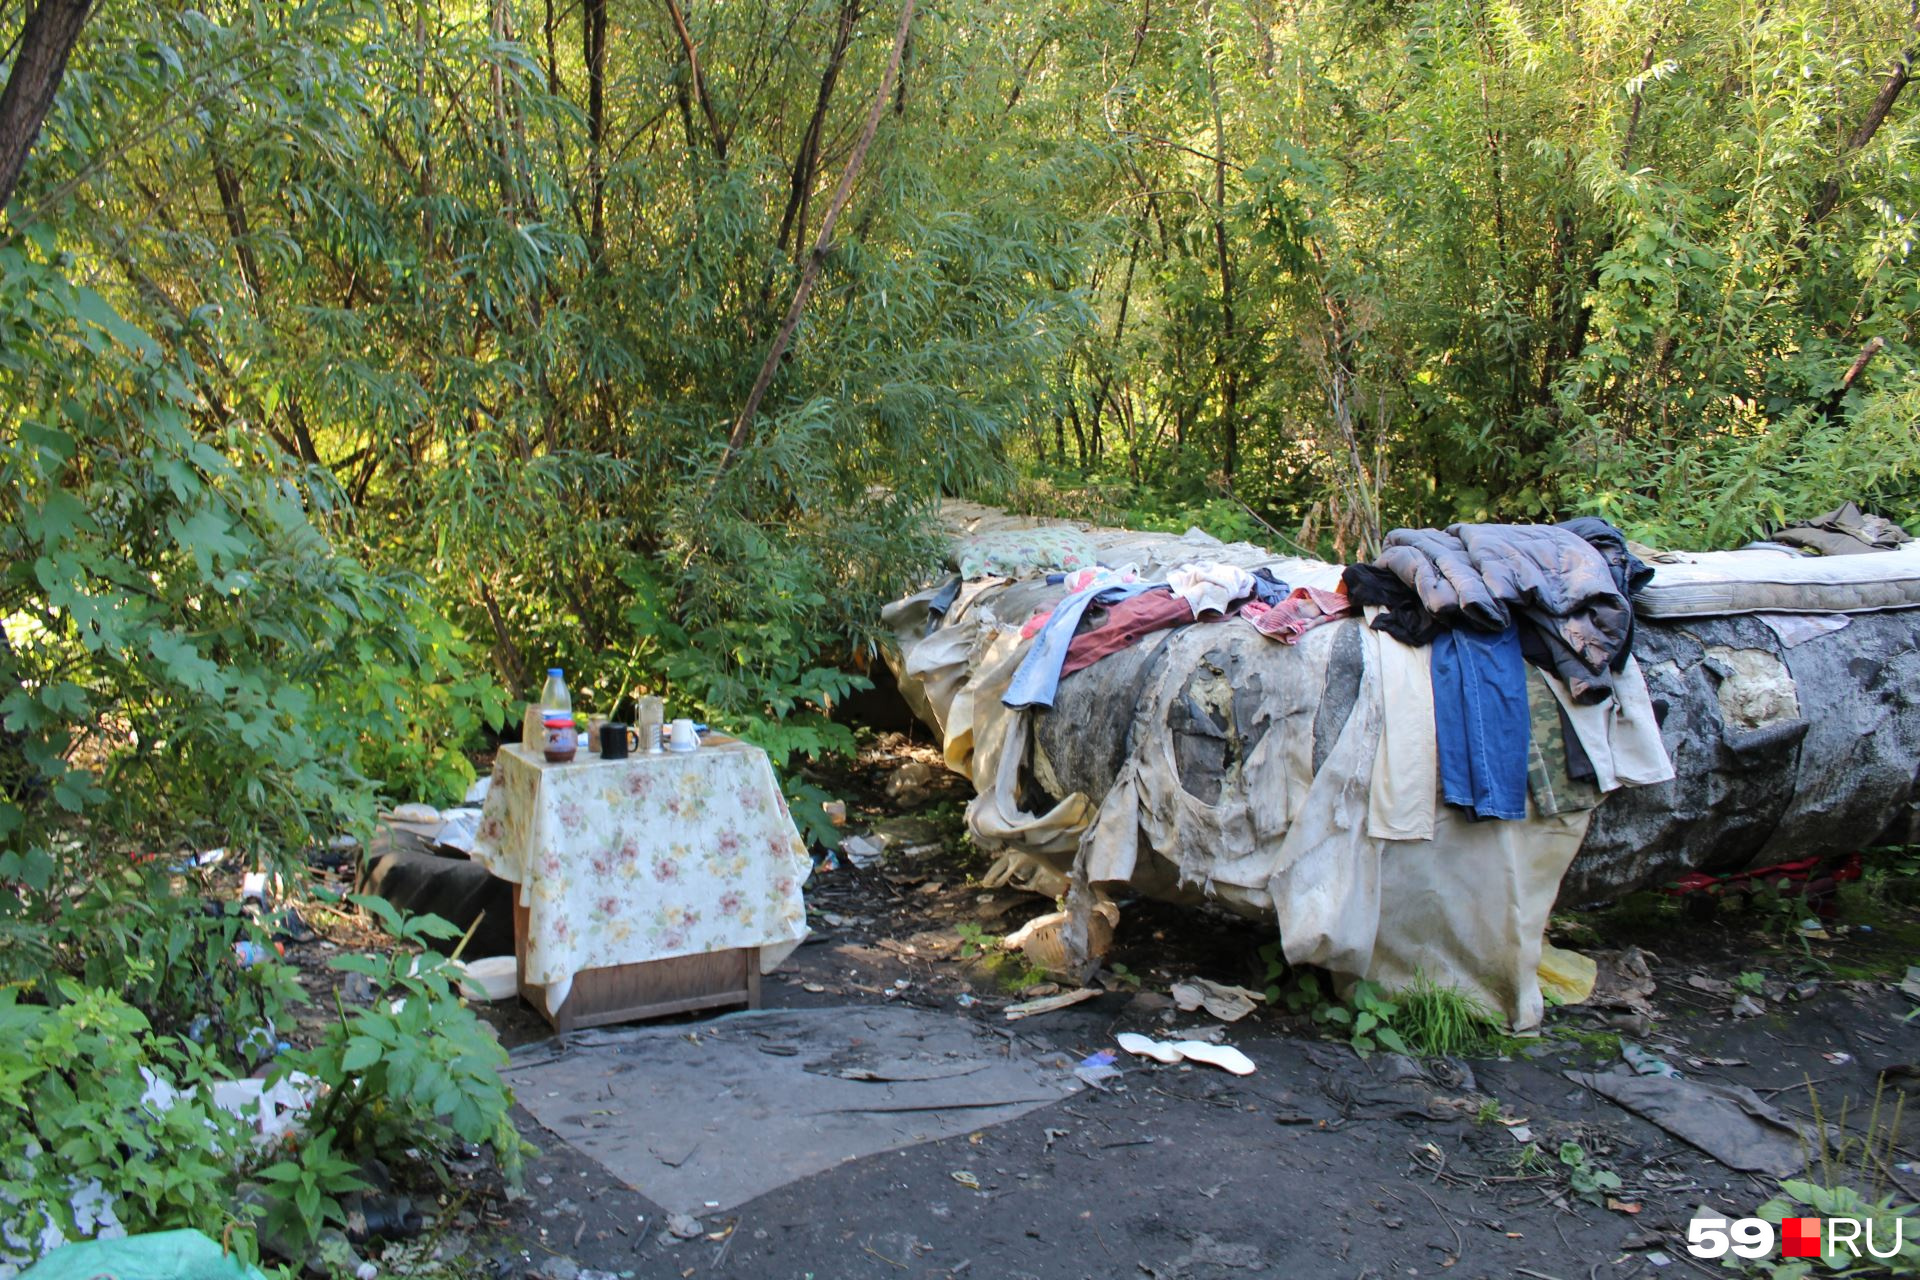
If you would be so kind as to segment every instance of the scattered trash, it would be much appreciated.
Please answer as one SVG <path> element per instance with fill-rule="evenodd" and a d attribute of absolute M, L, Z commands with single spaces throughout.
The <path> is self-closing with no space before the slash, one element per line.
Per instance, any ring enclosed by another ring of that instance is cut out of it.
<path fill-rule="evenodd" d="M 1533 1135 L 1529 1125 L 1518 1124 L 1509 1127 L 1509 1132 L 1519 1144 L 1525 1145 L 1533 1142 Z"/>
<path fill-rule="evenodd" d="M 977 998 L 971 994 L 963 993 L 956 998 L 956 1004 L 961 1008 L 970 1008 L 978 1003 Z"/>
<path fill-rule="evenodd" d="M 847 820 L 847 808 L 845 800 L 829 800 L 822 803 L 820 807 L 827 818 L 836 826 L 844 826 Z"/>
<path fill-rule="evenodd" d="M 883 859 L 886 848 L 890 842 L 888 837 L 882 834 L 851 836 L 842 842 L 840 851 L 854 867 L 865 869 L 879 864 Z"/>
<path fill-rule="evenodd" d="M 926 797 L 935 777 L 934 769 L 930 764 L 915 760 L 899 766 L 888 778 L 884 788 L 888 797 L 906 805 L 913 805 Z"/>
<path fill-rule="evenodd" d="M 1070 924 L 1070 912 L 1062 910 L 1037 917 L 1003 939 L 1000 945 L 1007 950 L 1018 950 L 1033 964 L 1053 974 L 1066 975 L 1074 971 L 1065 936 Z M 1087 954 L 1092 957 L 1104 956 L 1110 948 L 1119 917 L 1118 908 L 1109 902 L 1101 901 L 1094 904 L 1087 916 Z"/>
<path fill-rule="evenodd" d="M 1899 985 L 1899 989 L 1910 997 L 1920 1001 L 1920 966 L 1909 966 L 1902 981 Z"/>
<path fill-rule="evenodd" d="M 1622 1201 L 1609 1196 L 1606 1200 L 1606 1207 L 1610 1210 L 1631 1215 L 1638 1215 L 1642 1209 L 1641 1204 Z"/>
<path fill-rule="evenodd" d="M 1009 1020 L 1016 1020 L 1050 1012 L 1095 998 L 1104 993 L 1099 988 L 1084 988 L 1077 990 L 1009 1005 L 1004 1011 L 1004 1016 Z"/>
<path fill-rule="evenodd" d="M 263 871 L 246 872 L 243 876 L 241 892 L 241 900 L 243 907 L 251 907 L 263 913 L 271 906 L 267 873 Z"/>
<path fill-rule="evenodd" d="M 1593 991 L 1588 1003 L 1595 1008 L 1620 1010 L 1648 1017 L 1653 1015 L 1650 999 L 1656 988 L 1646 953 L 1634 946 L 1620 951 L 1595 952 L 1596 975 Z"/>
<path fill-rule="evenodd" d="M 954 1182 L 973 1190 L 981 1189 L 981 1184 L 977 1176 L 970 1171 L 959 1170 L 951 1173 L 951 1177 Z"/>
<path fill-rule="evenodd" d="M 1798 923 L 1797 930 L 1801 937 L 1818 940 L 1825 940 L 1830 939 L 1831 935 L 1820 920 L 1816 918 L 1807 918 Z"/>
<path fill-rule="evenodd" d="M 515 956 L 507 955 L 460 962 L 458 966 L 461 971 L 459 992 L 469 1000 L 492 1002 L 511 998 L 518 993 L 517 962 Z"/>
<path fill-rule="evenodd" d="M 1645 1048 L 1628 1041 L 1621 1041 L 1621 1056 L 1640 1075 L 1679 1079 L 1682 1075 L 1673 1065 Z"/>
<path fill-rule="evenodd" d="M 1764 1004 L 1751 995 L 1742 994 L 1733 1001 L 1730 1010 L 1731 1017 L 1739 1018 L 1763 1016 L 1766 1012 Z"/>
<path fill-rule="evenodd" d="M 268 924 L 275 942 L 304 943 L 314 941 L 319 935 L 292 906 L 271 917 Z"/>
<path fill-rule="evenodd" d="M 1234 1022 L 1244 1017 L 1265 1000 L 1265 995 L 1243 987 L 1223 985 L 1203 978 L 1192 978 L 1174 984 L 1170 989 L 1170 995 L 1179 1009 L 1188 1013 L 1200 1007 L 1224 1022 Z"/>
<path fill-rule="evenodd" d="M 270 947 L 250 940 L 242 940 L 233 945 L 235 956 L 241 968 L 248 968 L 272 958 L 284 957 L 284 948 L 276 943 Z"/>
<path fill-rule="evenodd" d="M 1101 1050 L 1083 1059 L 1074 1070 L 1075 1076 L 1092 1087 L 1103 1090 L 1107 1089 L 1107 1082 L 1123 1075 L 1122 1071 L 1114 1066 L 1115 1054 L 1110 1050 Z"/>
<path fill-rule="evenodd" d="M 1135 1055 L 1149 1057 L 1168 1066 L 1186 1060 L 1215 1066 L 1237 1075 L 1246 1075 L 1255 1072 L 1255 1064 L 1243 1053 L 1232 1046 L 1212 1044 L 1195 1040 L 1172 1042 L 1159 1041 L 1136 1033 L 1122 1033 L 1115 1038 L 1122 1049 Z"/>
<path fill-rule="evenodd" d="M 705 1233 L 704 1229 L 698 1220 L 688 1214 L 677 1212 L 669 1212 L 665 1219 L 665 1229 L 673 1236 L 679 1239 L 694 1239 Z"/>
<path fill-rule="evenodd" d="M 387 816 L 392 822 L 418 825 L 437 824 L 441 822 L 441 812 L 433 806 L 420 803 L 407 803 L 395 807 Z"/>
<path fill-rule="evenodd" d="M 469 788 L 463 797 L 463 806 L 482 806 L 490 793 L 492 779 L 490 775 L 477 779 Z"/>
<path fill-rule="evenodd" d="M 1536 975 L 1543 992 L 1563 1004 L 1583 1004 L 1592 996 L 1598 972 L 1597 964 L 1593 959 L 1578 952 L 1543 943 L 1541 957 L 1536 968 Z"/>
<path fill-rule="evenodd" d="M 1845 1065 L 1853 1061 L 1852 1055 L 1846 1052 L 1832 1052 L 1821 1055 L 1832 1065 Z"/>

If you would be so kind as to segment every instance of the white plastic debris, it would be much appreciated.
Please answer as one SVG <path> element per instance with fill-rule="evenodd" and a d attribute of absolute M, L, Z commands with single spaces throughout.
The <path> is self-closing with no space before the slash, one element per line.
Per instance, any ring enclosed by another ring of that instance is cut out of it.
<path fill-rule="evenodd" d="M 460 993 L 470 1000 L 493 1002 L 511 998 L 517 994 L 518 988 L 517 962 L 514 956 L 496 956 L 461 962 L 456 966 L 461 972 L 459 987 Z"/>
<path fill-rule="evenodd" d="M 1138 1056 L 1145 1056 L 1169 1065 L 1184 1060 L 1215 1066 L 1237 1075 L 1251 1075 L 1256 1069 L 1255 1064 L 1243 1053 L 1232 1046 L 1192 1040 L 1173 1042 L 1158 1041 L 1136 1033 L 1123 1033 L 1116 1038 L 1121 1048 Z"/>

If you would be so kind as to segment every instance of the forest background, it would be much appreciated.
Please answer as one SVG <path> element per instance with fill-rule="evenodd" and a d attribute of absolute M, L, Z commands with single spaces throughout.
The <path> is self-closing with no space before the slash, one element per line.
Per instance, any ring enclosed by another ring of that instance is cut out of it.
<path fill-rule="evenodd" d="M 108 851 L 224 845 L 269 855 L 368 821 L 380 796 L 450 801 L 472 776 L 464 753 L 561 664 L 587 707 L 645 688 L 764 743 L 782 763 L 851 742 L 822 712 L 876 660 L 876 606 L 938 563 L 932 519 L 942 495 L 1364 556 L 1391 525 L 1598 513 L 1665 545 L 1725 545 L 1852 497 L 1906 520 L 1920 514 L 1916 117 L 1904 92 L 1918 36 L 1913 0 L 1074 0 L 883 7 L 864 0 L 302 0 L 286 3 L 0 0 L 0 149 L 17 161 L 0 229 L 0 691 L 1 924 L 45 912 L 47 891 Z M 35 61 L 63 10 L 74 35 L 64 73 Z M 28 72 L 51 94 L 38 130 L 20 133 Z"/>
<path fill-rule="evenodd" d="M 130 855 L 221 846 L 269 864 L 370 822 L 382 798 L 451 802 L 473 777 L 467 754 L 560 664 L 587 708 L 647 689 L 794 762 L 853 742 L 825 713 L 876 661 L 878 605 L 936 568 L 942 496 L 1365 557 L 1386 527 L 1598 513 L 1662 545 L 1724 546 L 1851 497 L 1908 522 L 1920 516 L 1916 119 L 1907 80 L 1919 41 L 1914 0 L 929 0 L 209 0 L 0 0 L 0 886 L 0 1023 L 44 1028 L 8 1037 L 0 1093 L 66 1162 L 0 1167 L 10 1204 L 63 1203 L 61 1177 L 108 1177 L 155 1224 L 232 1221 L 232 1199 L 172 1161 L 128 1172 L 127 1098 L 74 1101 L 138 1073 L 72 1076 L 73 1042 L 194 1073 L 246 1070 L 245 1054 L 172 1035 L 197 1016 L 266 1017 L 288 994 L 273 965 L 233 971 L 233 930 Z M 370 1111 L 483 1137 L 505 1110 L 455 1112 L 481 1085 L 443 1073 L 393 1082 L 414 1110 Z M 315 1222 L 340 1184 L 325 1136 L 307 1165 L 278 1175 Z M 313 1072 L 370 1090 L 368 1011 Z M 478 1072 L 458 1010 L 403 1037 Z M 799 818 L 813 830 L 818 798 L 788 772 Z M 85 1006 L 54 1036 L 45 1011 Z M 342 1148 L 380 1145 L 346 1124 Z"/>

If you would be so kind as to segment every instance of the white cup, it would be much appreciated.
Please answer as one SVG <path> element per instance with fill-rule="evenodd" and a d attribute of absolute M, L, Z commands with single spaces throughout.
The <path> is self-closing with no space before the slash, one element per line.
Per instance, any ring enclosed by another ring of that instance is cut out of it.
<path fill-rule="evenodd" d="M 698 747 L 698 738 L 694 720 L 687 718 L 672 720 L 670 742 L 672 749 L 680 751 L 691 751 Z"/>

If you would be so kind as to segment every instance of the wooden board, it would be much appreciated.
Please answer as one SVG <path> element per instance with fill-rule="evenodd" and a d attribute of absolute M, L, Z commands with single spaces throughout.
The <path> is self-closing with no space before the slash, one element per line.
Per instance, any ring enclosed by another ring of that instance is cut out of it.
<path fill-rule="evenodd" d="M 525 976 L 529 909 L 515 902 L 514 927 L 519 993 L 559 1032 L 737 1005 L 760 1007 L 759 948 L 740 948 L 581 971 L 575 975 L 570 994 L 557 1013 L 549 1013 L 545 999 L 546 985 L 529 983 Z"/>

